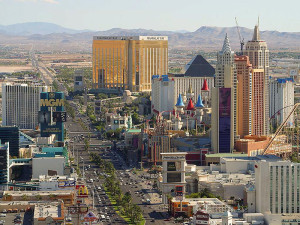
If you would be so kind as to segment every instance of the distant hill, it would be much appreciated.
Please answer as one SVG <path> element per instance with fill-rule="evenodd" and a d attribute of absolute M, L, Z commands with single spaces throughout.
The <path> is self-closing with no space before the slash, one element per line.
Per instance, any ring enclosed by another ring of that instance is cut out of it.
<path fill-rule="evenodd" d="M 0 43 L 4 43 L 10 39 L 17 39 L 21 42 L 31 43 L 32 41 L 37 42 L 41 42 L 46 41 L 50 43 L 54 43 L 84 45 L 86 49 L 92 48 L 91 47 L 93 36 L 99 35 L 108 36 L 114 36 L 153 35 L 163 35 L 169 37 L 169 46 L 172 48 L 194 48 L 206 50 L 214 50 L 221 49 L 226 32 L 229 37 L 231 45 L 235 51 L 239 50 L 239 40 L 236 27 L 219 27 L 203 26 L 193 32 L 189 32 L 184 30 L 176 31 L 161 31 L 142 29 L 129 29 L 115 28 L 104 31 L 72 30 L 55 24 L 47 23 L 24 23 L 5 26 L 0 26 Z M 279 49 L 286 48 L 300 50 L 300 32 L 260 31 L 261 38 L 266 41 L 270 49 Z M 252 39 L 253 29 L 240 27 L 240 31 L 245 43 Z"/>
<path fill-rule="evenodd" d="M 44 35 L 54 33 L 68 33 L 72 34 L 82 32 L 84 32 L 84 30 L 75 30 L 63 27 L 62 26 L 51 23 L 41 22 L 28 22 L 26 23 L 20 23 L 6 26 L 0 25 L 0 32 L 3 33 L 10 35 L 16 35 L 25 36 L 35 34 L 39 34 Z"/>

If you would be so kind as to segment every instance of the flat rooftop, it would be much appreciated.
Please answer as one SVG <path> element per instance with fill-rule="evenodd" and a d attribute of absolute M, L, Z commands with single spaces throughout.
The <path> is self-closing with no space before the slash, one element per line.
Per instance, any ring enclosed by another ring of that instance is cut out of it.
<path fill-rule="evenodd" d="M 69 195 L 73 193 L 74 192 L 69 190 L 63 191 L 59 190 L 61 191 L 4 191 L 4 195 L 7 194 L 13 196 L 24 196 L 22 195 L 33 196 L 40 195 L 42 196 L 54 194 L 57 195 Z"/>
<path fill-rule="evenodd" d="M 53 218 L 57 218 L 62 216 L 62 212 L 61 203 L 55 202 L 57 203 L 49 202 L 44 202 L 46 203 L 41 203 L 35 204 L 34 217 L 35 218 L 45 218 L 49 216 Z"/>

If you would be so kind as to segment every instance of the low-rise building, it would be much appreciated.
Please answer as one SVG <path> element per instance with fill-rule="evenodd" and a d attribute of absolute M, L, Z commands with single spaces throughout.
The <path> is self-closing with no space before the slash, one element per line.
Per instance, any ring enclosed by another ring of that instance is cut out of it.
<path fill-rule="evenodd" d="M 120 114 L 112 113 L 106 113 L 106 130 L 112 130 L 123 129 L 128 129 L 132 127 L 132 119 L 131 115 L 127 115 L 121 116 Z"/>
<path fill-rule="evenodd" d="M 39 190 L 42 191 L 48 191 L 67 190 L 75 190 L 76 180 L 74 177 L 58 176 L 50 176 L 42 175 L 40 176 L 39 177 Z"/>
<path fill-rule="evenodd" d="M 40 175 L 58 175 L 62 176 L 64 175 L 65 163 L 65 157 L 60 157 L 62 156 L 57 157 L 56 158 L 55 155 L 51 157 L 36 157 L 32 158 L 32 178 L 39 178 Z"/>
<path fill-rule="evenodd" d="M 57 191 L 21 191 L 23 192 L 17 191 L 4 191 L 2 201 L 48 201 L 61 200 L 63 201 L 65 205 L 73 205 L 75 201 L 75 192 L 70 190 L 64 191 L 65 190 L 61 190 Z"/>
<path fill-rule="evenodd" d="M 190 217 L 198 212 L 196 211 L 202 210 L 206 211 L 210 216 L 215 218 L 219 218 L 221 217 L 223 213 L 228 211 L 233 212 L 234 210 L 230 206 L 216 198 L 185 198 L 181 201 L 179 201 L 174 198 L 172 198 L 169 202 L 170 211 L 172 216 L 177 216 L 175 215 L 179 212 L 183 212 L 189 217 Z"/>
<path fill-rule="evenodd" d="M 0 209 L 1 213 L 4 210 L 8 211 L 19 212 L 20 217 L 24 224 L 33 224 L 42 225 L 55 224 L 57 225 L 64 224 L 65 216 L 65 206 L 62 200 L 56 200 L 54 201 L 4 201 L 0 202 Z M 11 221 L 12 217 L 9 216 L 0 218 L 4 221 L 4 224 L 12 224 Z"/>

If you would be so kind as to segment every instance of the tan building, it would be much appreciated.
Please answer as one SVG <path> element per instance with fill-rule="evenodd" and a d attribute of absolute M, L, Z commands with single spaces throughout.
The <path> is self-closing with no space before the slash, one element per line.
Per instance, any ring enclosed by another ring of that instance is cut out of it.
<path fill-rule="evenodd" d="M 268 135 L 269 131 L 269 51 L 266 42 L 260 39 L 260 37 L 258 25 L 255 25 L 254 32 L 252 40 L 247 42 L 245 52 L 244 50 L 243 54 L 249 56 L 250 63 L 252 64 L 253 69 L 259 69 L 259 71 L 253 71 L 258 74 L 253 74 L 254 79 L 253 84 L 254 89 L 253 98 L 253 102 L 258 101 L 257 106 L 257 110 L 262 112 L 257 112 L 258 120 L 254 119 L 257 123 L 254 127 L 254 129 L 251 134 L 258 135 Z M 258 115 L 263 115 L 263 118 L 260 118 Z M 259 93 L 255 93 L 255 87 L 258 92 Z M 256 78 L 257 82 L 254 82 Z M 260 86 L 256 86 L 257 83 Z M 255 129 L 255 126 L 257 126 L 257 129 Z M 263 72 L 263 78 L 262 75 Z"/>
<path fill-rule="evenodd" d="M 251 126 L 252 118 L 252 65 L 250 64 L 249 57 L 247 56 L 235 56 L 235 60 L 237 72 L 238 87 L 237 89 L 238 95 L 237 93 L 238 116 L 238 120 L 237 133 L 241 138 L 247 135 L 251 134 L 251 132 L 252 124 Z"/>
<path fill-rule="evenodd" d="M 264 99 L 265 76 L 264 71 L 263 69 L 253 69 L 252 72 L 253 79 L 252 80 L 252 87 L 253 85 L 252 94 L 252 130 L 251 134 L 256 135 L 267 135 L 266 127 L 265 123 L 269 123 L 269 116 L 266 117 L 264 107 L 265 100 Z M 269 130 L 269 124 L 268 126 L 267 130 L 268 128 Z"/>
<path fill-rule="evenodd" d="M 262 154 L 263 150 L 265 149 L 268 144 L 270 140 L 270 138 L 266 136 L 246 135 L 248 136 L 244 136 L 244 138 L 236 141 L 235 146 L 236 151 L 245 153 L 249 156 L 254 156 Z"/>
<path fill-rule="evenodd" d="M 151 79 L 152 75 L 165 75 L 168 71 L 168 36 L 96 36 L 93 39 L 93 87 L 97 89 L 99 88 L 104 89 L 128 90 L 137 92 L 142 91 L 151 91 Z"/>
<path fill-rule="evenodd" d="M 75 192 L 73 191 L 34 191 L 36 192 L 28 191 L 21 191 L 23 192 L 17 191 L 4 191 L 2 201 L 47 201 L 62 200 L 66 206 L 73 205 L 75 201 Z"/>

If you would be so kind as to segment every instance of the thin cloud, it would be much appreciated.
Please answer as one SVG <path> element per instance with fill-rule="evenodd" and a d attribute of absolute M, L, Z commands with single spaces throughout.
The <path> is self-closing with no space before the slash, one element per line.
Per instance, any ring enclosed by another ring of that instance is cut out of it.
<path fill-rule="evenodd" d="M 15 1 L 24 2 L 43 2 L 52 4 L 56 4 L 60 3 L 56 0 L 17 0 Z M 0 0 L 1 1 L 3 0 Z"/>
<path fill-rule="evenodd" d="M 45 2 L 53 4 L 58 4 L 58 1 L 54 0 L 42 0 Z"/>

